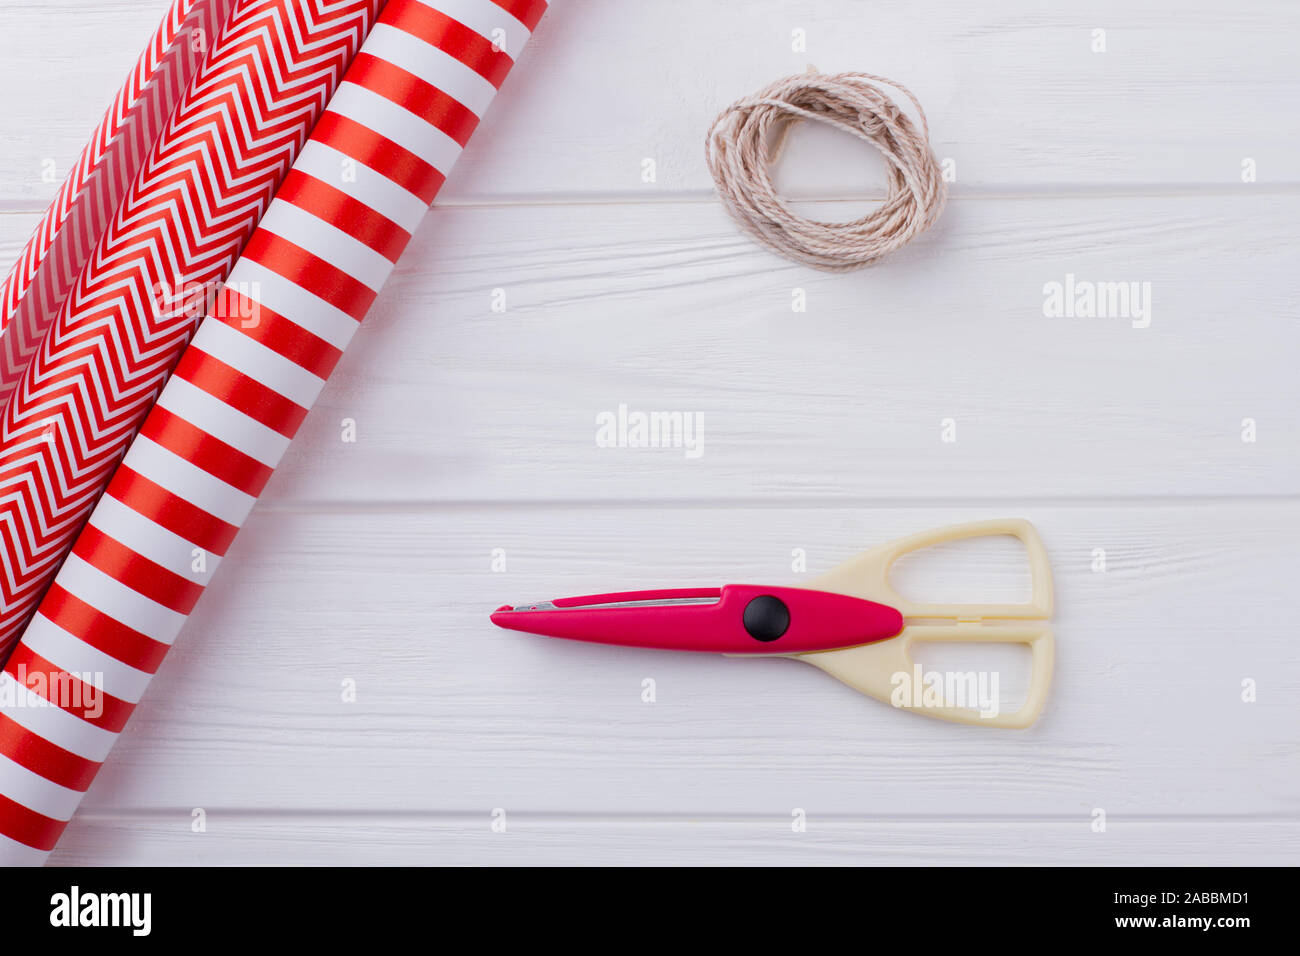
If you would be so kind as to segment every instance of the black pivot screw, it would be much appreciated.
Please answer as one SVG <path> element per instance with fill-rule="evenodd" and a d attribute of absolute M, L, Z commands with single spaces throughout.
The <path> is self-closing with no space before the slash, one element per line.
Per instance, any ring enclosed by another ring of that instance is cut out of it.
<path fill-rule="evenodd" d="M 789 627 L 790 619 L 789 609 L 784 602 L 772 595 L 761 595 L 752 599 L 746 606 L 743 616 L 743 624 L 748 634 L 755 639 L 762 642 L 771 642 L 781 637 Z"/>

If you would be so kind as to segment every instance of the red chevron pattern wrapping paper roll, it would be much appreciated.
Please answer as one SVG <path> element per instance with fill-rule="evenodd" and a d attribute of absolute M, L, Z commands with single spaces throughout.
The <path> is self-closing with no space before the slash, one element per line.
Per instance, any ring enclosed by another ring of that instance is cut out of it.
<path fill-rule="evenodd" d="M 0 423 L 0 621 L 0 660 L 24 627 L 198 324 L 211 289 L 227 275 L 372 24 L 383 0 L 238 0 L 137 175 L 12 394 Z"/>
<path fill-rule="evenodd" d="M 390 0 L 228 280 L 230 295 L 205 319 L 0 677 L 0 862 L 40 864 L 55 843 L 264 485 L 541 15 L 546 0 Z"/>
<path fill-rule="evenodd" d="M 5 401 L 49 327 L 121 199 L 192 76 L 209 51 L 211 41 L 230 11 L 232 0 L 175 0 L 119 91 L 0 288 L 0 405 Z"/>

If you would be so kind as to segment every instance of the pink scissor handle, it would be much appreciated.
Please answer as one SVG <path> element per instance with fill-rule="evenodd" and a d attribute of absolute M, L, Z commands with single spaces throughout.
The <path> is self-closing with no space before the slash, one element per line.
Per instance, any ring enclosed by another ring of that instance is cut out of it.
<path fill-rule="evenodd" d="M 719 589 L 689 589 L 626 592 L 555 600 L 550 607 L 502 607 L 490 617 L 494 623 L 505 628 L 556 637 L 625 646 L 738 654 L 787 654 L 849 647 L 887 639 L 900 633 L 904 624 L 902 615 L 893 607 L 846 595 L 798 588 L 729 584 Z M 635 602 L 698 600 L 717 597 L 707 603 L 639 604 Z M 586 606 L 615 603 L 624 606 Z"/>

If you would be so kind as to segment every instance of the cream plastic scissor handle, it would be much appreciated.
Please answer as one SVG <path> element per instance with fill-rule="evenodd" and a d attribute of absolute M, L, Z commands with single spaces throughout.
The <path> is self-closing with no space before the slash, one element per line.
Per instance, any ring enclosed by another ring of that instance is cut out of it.
<path fill-rule="evenodd" d="M 1033 525 L 1024 519 L 995 519 L 930 530 L 880 545 L 810 582 L 810 588 L 847 594 L 896 607 L 907 622 L 897 637 L 855 647 L 793 655 L 822 669 L 862 693 L 903 708 L 948 721 L 989 727 L 1024 728 L 1032 724 L 1042 710 L 1049 690 L 1054 661 L 1054 636 L 1048 625 L 1054 601 L 1051 571 L 1046 551 Z M 972 538 L 1002 535 L 1017 537 L 1025 546 L 1031 572 L 1031 596 L 1026 603 L 923 603 L 905 599 L 890 583 L 889 576 L 892 566 L 902 555 L 937 544 Z M 918 672 L 908 649 L 916 642 L 1023 643 L 1032 650 L 1032 675 L 1024 704 L 1013 713 L 984 714 L 978 708 L 943 706 L 912 706 L 897 689 Z"/>
<path fill-rule="evenodd" d="M 896 607 L 906 618 L 938 618 L 960 620 L 1001 620 L 1048 619 L 1052 616 L 1054 599 L 1051 570 L 1046 551 L 1033 525 L 1025 519 L 993 519 L 932 529 L 879 545 L 840 565 L 809 583 L 810 588 L 842 593 Z M 938 544 L 989 536 L 1013 536 L 1025 545 L 1031 576 L 1031 596 L 1027 603 L 963 603 L 949 604 L 914 602 L 899 594 L 889 581 L 890 571 L 897 560 L 904 555 Z"/>

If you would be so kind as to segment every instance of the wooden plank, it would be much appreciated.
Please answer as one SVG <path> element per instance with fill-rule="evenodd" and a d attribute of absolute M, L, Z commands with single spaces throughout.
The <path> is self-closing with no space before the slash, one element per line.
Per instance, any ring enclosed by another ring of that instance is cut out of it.
<path fill-rule="evenodd" d="M 798 584 L 791 551 L 803 548 L 812 574 L 872 544 L 935 525 L 994 516 L 988 509 L 684 508 L 467 509 L 254 514 L 87 799 L 87 809 L 226 807 L 407 812 L 505 806 L 531 812 L 787 815 L 792 806 L 820 814 L 1085 816 L 1095 807 L 1137 815 L 1294 813 L 1300 788 L 1294 769 L 1300 731 L 1293 717 L 1300 676 L 1290 618 L 1278 612 L 1278 596 L 1293 585 L 1300 504 L 1043 508 L 1022 512 L 1039 525 L 1056 567 L 1058 664 L 1052 697 L 1041 721 L 1028 732 L 979 730 L 894 712 L 798 662 L 631 650 L 559 641 L 494 629 L 486 614 L 502 604 L 620 588 L 749 581 Z M 919 595 L 1006 597 L 1016 552 L 1006 549 L 899 582 Z M 1242 702 L 1242 680 L 1258 682 L 1258 702 Z M 494 548 L 504 549 L 505 573 L 491 571 Z M 1106 550 L 1106 572 L 1093 571 L 1096 548 Z M 642 700 L 645 679 L 655 681 L 655 702 Z M 355 681 L 356 701 L 343 701 L 344 681 Z"/>
<path fill-rule="evenodd" d="M 273 499 L 404 501 L 930 499 L 1235 495 L 1292 495 L 1300 485 L 1300 386 L 1291 361 L 1300 345 L 1300 278 L 1293 265 L 1300 200 L 1205 197 L 962 202 L 953 205 L 937 234 L 876 269 L 832 277 L 786 264 L 744 240 L 717 207 L 693 204 L 438 210 L 430 219 L 330 383 L 266 494 Z M 1137 318 L 1047 318 L 1044 286 L 1078 281 L 1150 283 L 1150 325 Z M 639 410 L 681 412 L 704 422 L 700 458 L 681 448 L 598 447 L 597 416 Z M 1245 419 L 1256 422 L 1257 441 L 1242 441 Z M 803 290 L 807 312 L 792 312 L 795 290 Z M 504 296 L 507 312 L 493 313 L 494 289 Z M 345 420 L 355 423 L 355 442 L 344 442 Z"/>
<path fill-rule="evenodd" d="M 675 0 L 646 3 L 589 0 L 554 4 L 490 119 L 466 152 L 443 198 L 446 203 L 575 197 L 649 200 L 712 191 L 701 151 L 705 132 L 720 108 L 784 75 L 803 72 L 810 63 L 827 72 L 864 69 L 909 84 L 929 112 L 937 155 L 956 161 L 955 193 L 1133 185 L 1244 190 L 1293 186 L 1300 180 L 1300 122 L 1291 106 L 1300 96 L 1300 69 L 1293 47 L 1300 9 L 1284 0 L 1238 4 L 1227 18 L 1216 0 L 1188 0 L 1173 11 L 1110 0 L 1078 10 L 1046 10 L 1033 0 L 1009 0 L 990 8 L 954 0 L 928 4 L 922 14 L 910 3 L 750 1 L 741 17 L 731 5 Z M 41 180 L 42 163 L 53 159 L 61 179 L 163 11 L 158 0 L 72 1 L 59 6 L 31 5 L 6 9 L 0 39 L 0 84 L 33 92 L 0 102 L 0 201 L 40 210 L 59 185 Z M 794 195 L 876 194 L 884 180 L 880 162 L 869 150 L 835 134 L 806 131 L 793 140 L 781 183 Z M 1254 159 L 1259 182 L 1242 184 L 1242 162 Z M 1093 53 L 1095 29 L 1105 29 L 1106 53 Z M 655 161 L 655 183 L 641 181 L 645 159 Z M 795 51 L 796 31 L 804 31 L 806 50 Z"/>
<path fill-rule="evenodd" d="M 36 213 L 0 212 L 0 264 L 7 270 L 17 258 L 28 238 L 39 223 L 41 216 Z"/>
<path fill-rule="evenodd" d="M 597 819 L 506 813 L 506 832 L 493 832 L 491 811 L 449 815 L 344 815 L 224 814 L 214 809 L 206 816 L 206 833 L 192 833 L 190 812 L 125 816 L 84 814 L 76 818 L 50 860 L 53 865 L 545 865 L 1011 865 L 1135 865 L 1158 859 L 1164 865 L 1296 865 L 1300 825 L 1292 821 L 1155 820 L 1108 817 L 1106 833 L 1092 832 L 1090 814 L 1053 821 L 969 820 L 954 822 L 905 819 L 828 819 L 808 816 L 806 832 L 794 832 L 790 815 L 730 820 L 705 818 Z"/>

